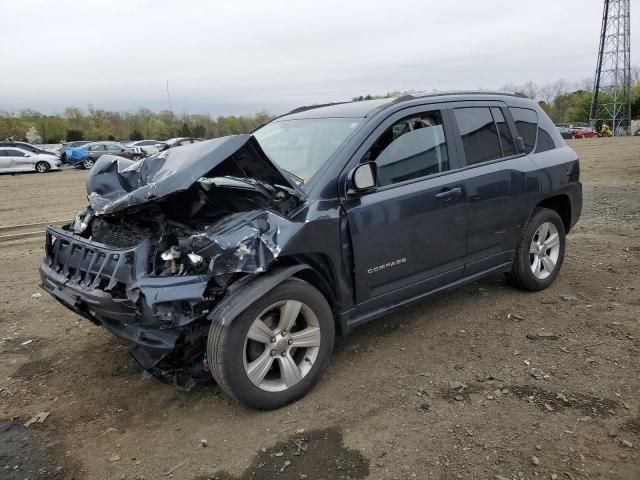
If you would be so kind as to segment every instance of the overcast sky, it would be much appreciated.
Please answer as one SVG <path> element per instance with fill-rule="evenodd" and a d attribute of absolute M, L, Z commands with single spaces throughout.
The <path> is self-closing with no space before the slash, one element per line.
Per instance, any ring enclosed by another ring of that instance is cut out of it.
<path fill-rule="evenodd" d="M 508 83 L 521 84 L 529 80 L 542 84 L 562 79 L 574 83 L 593 76 L 601 20 L 602 0 L 452 0 L 357 0 L 188 0 L 2 0 L 0 36 L 0 109 L 17 110 L 30 107 L 45 113 L 59 112 L 69 105 L 131 111 L 141 106 L 155 110 L 168 109 L 166 87 L 168 79 L 175 113 L 243 114 L 265 109 L 273 113 L 281 113 L 298 105 L 349 99 L 362 94 L 404 90 L 498 88 Z M 636 65 L 640 49 L 639 12 L 632 11 L 632 64 Z"/>

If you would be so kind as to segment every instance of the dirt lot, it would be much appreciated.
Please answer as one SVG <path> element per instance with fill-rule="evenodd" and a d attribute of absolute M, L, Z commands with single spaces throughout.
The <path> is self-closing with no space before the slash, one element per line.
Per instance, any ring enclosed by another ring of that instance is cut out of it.
<path fill-rule="evenodd" d="M 576 140 L 571 144 L 581 156 L 586 198 L 582 220 L 569 237 L 563 271 L 552 287 L 540 293 L 526 293 L 510 288 L 498 275 L 388 316 L 338 341 L 332 366 L 316 389 L 302 401 L 275 412 L 253 412 L 231 402 L 212 384 L 184 392 L 143 375 L 126 353 L 127 347 L 108 333 L 77 317 L 39 291 L 37 269 L 41 254 L 41 240 L 2 244 L 0 280 L 0 478 L 153 479 L 303 479 L 424 478 L 447 479 L 640 479 L 640 138 Z M 0 175 L 0 226 L 71 218 L 84 204 L 84 172 L 74 170 L 44 175 Z M 25 428 L 22 424 L 40 412 L 52 412 L 44 421 Z"/>

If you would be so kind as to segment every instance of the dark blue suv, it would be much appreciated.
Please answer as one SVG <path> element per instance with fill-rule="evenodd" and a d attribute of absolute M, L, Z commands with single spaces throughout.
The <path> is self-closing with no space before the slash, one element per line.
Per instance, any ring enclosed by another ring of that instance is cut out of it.
<path fill-rule="evenodd" d="M 132 343 L 131 355 L 145 368 L 161 378 L 186 387 L 212 376 L 227 393 L 250 407 L 274 409 L 304 396 L 317 382 L 328 364 L 336 335 L 432 294 L 467 283 L 489 274 L 503 272 L 514 286 L 533 291 L 548 287 L 558 274 L 564 258 L 565 236 L 580 217 L 582 198 L 578 158 L 536 102 L 514 95 L 479 92 L 433 94 L 301 108 L 268 123 L 250 135 L 225 137 L 172 149 L 138 162 L 106 155 L 98 159 L 87 180 L 89 205 L 69 226 L 48 228 L 41 271 L 42 287 L 70 309 Z"/>

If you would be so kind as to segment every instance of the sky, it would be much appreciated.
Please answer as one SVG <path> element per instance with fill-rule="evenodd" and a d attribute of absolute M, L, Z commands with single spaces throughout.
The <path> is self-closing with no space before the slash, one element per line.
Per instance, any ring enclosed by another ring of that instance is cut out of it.
<path fill-rule="evenodd" d="M 595 66 L 603 2 L 598 0 L 391 0 L 109 0 L 2 0 L 0 36 L 0 109 L 14 111 L 29 108 L 49 114 L 63 111 L 68 105 L 130 111 L 143 107 L 156 111 L 168 109 L 167 81 L 174 113 L 246 114 L 264 110 L 277 115 L 297 106 L 347 100 L 355 96 L 409 90 L 497 89 L 507 84 L 548 83 L 563 79 L 570 83 L 592 78 Z M 632 65 L 640 64 L 640 26 L 635 9 L 640 5 L 632 1 Z"/>

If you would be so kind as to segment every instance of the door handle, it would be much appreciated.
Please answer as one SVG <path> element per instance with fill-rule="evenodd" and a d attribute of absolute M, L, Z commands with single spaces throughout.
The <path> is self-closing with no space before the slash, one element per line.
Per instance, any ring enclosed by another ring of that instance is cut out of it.
<path fill-rule="evenodd" d="M 454 196 L 460 195 L 462 192 L 462 188 L 460 187 L 456 187 L 454 188 L 446 189 L 439 193 L 435 195 L 435 198 L 443 201 L 447 201 L 451 200 Z"/>

